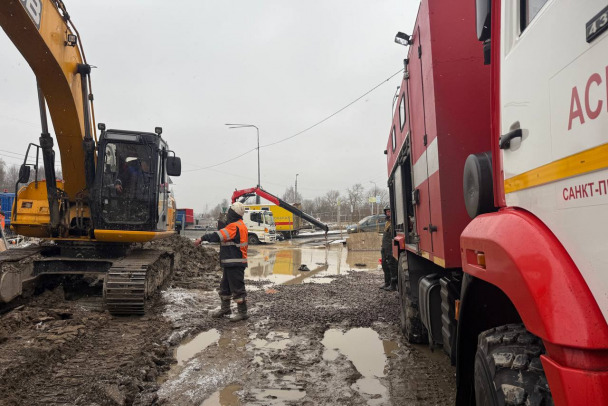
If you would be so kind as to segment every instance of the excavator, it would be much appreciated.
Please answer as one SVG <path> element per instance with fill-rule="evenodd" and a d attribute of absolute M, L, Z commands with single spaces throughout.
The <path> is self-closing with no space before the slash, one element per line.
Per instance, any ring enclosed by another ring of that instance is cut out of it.
<path fill-rule="evenodd" d="M 97 128 L 101 131 L 97 138 L 90 74 L 92 66 L 87 63 L 80 36 L 62 0 L 15 0 L 0 2 L 0 25 L 34 72 L 36 78 L 42 131 L 38 143 L 29 143 L 15 190 L 16 196 L 10 225 L 17 234 L 50 241 L 33 248 L 11 249 L 0 254 L 0 303 L 7 303 L 21 295 L 24 285 L 35 283 L 42 275 L 102 275 L 104 282 L 103 292 L 107 309 L 113 314 L 143 314 L 145 301 L 171 273 L 174 254 L 165 251 L 136 248 L 136 244 L 167 237 L 175 233 L 175 204 L 169 189 L 170 177 L 181 175 L 181 162 L 162 137 L 162 127 L 156 127 L 154 132 L 108 129 L 100 122 Z M 51 117 L 60 156 L 63 180 L 56 179 L 54 141 L 49 131 L 47 117 L 47 106 Z M 45 175 L 39 174 L 41 156 Z"/>

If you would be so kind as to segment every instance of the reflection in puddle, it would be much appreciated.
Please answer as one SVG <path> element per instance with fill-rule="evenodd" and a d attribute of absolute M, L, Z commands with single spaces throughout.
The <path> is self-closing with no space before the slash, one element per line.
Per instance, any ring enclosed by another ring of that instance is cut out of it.
<path fill-rule="evenodd" d="M 241 390 L 243 387 L 237 384 L 232 384 L 214 393 L 201 404 L 201 406 L 240 406 L 241 404 L 240 400 L 237 394 L 237 392 Z"/>
<path fill-rule="evenodd" d="M 191 340 L 182 344 L 176 349 L 175 356 L 178 362 L 177 366 L 182 366 L 189 360 L 212 344 L 217 343 L 220 338 L 220 332 L 216 329 L 212 329 L 210 330 L 199 334 Z"/>
<path fill-rule="evenodd" d="M 187 339 L 174 350 L 174 356 L 178 363 L 171 366 L 167 374 L 158 378 L 158 383 L 163 384 L 170 381 L 180 375 L 184 369 L 187 362 L 193 358 L 211 345 L 217 343 L 221 344 L 220 334 L 217 329 L 212 329 L 201 333 L 191 339 Z"/>
<path fill-rule="evenodd" d="M 395 351 L 399 348 L 399 344 L 397 342 L 388 340 L 383 340 L 383 344 L 384 350 L 385 353 L 387 358 L 391 358 L 395 355 Z"/>
<path fill-rule="evenodd" d="M 250 390 L 250 392 L 260 404 L 267 405 L 284 404 L 289 401 L 296 401 L 306 396 L 306 391 L 298 384 L 295 376 L 291 375 L 287 375 L 281 372 L 277 373 L 278 366 L 269 361 L 274 358 L 276 354 L 284 351 L 290 346 L 294 345 L 296 338 L 290 336 L 290 332 L 272 331 L 263 338 L 258 338 L 256 333 L 249 336 L 248 350 L 253 351 L 253 363 L 263 367 L 262 373 L 268 381 L 266 388 L 258 388 Z"/>
<path fill-rule="evenodd" d="M 370 328 L 354 328 L 344 333 L 340 330 L 330 329 L 326 331 L 322 343 L 326 348 L 322 357 L 327 361 L 335 361 L 341 354 L 348 358 L 363 377 L 353 384 L 352 388 L 368 398 L 368 405 L 382 405 L 388 397 L 388 392 L 378 378 L 385 377 L 384 372 L 387 356 L 392 356 L 392 352 L 398 347 L 397 343 L 380 340 L 378 333 Z"/>
<path fill-rule="evenodd" d="M 373 251 L 361 252 L 348 250 L 340 244 L 329 248 L 293 247 L 278 249 L 266 247 L 261 247 L 248 258 L 249 265 L 246 271 L 246 278 L 250 280 L 268 280 L 275 284 L 295 284 L 307 282 L 324 283 L 331 283 L 331 279 L 327 277 L 348 273 L 351 269 L 377 269 L 378 265 L 379 252 Z M 310 271 L 300 271 L 299 268 L 305 264 Z M 364 266 L 354 266 L 358 264 Z"/>

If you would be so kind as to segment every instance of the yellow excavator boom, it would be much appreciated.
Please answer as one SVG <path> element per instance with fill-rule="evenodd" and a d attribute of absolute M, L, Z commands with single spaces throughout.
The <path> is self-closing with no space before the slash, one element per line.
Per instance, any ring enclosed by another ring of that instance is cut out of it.
<path fill-rule="evenodd" d="M 60 153 L 64 183 L 63 188 L 72 202 L 76 194 L 86 188 L 84 153 L 82 143 L 84 138 L 85 124 L 81 78 L 77 71 L 79 65 L 84 63 L 80 49 L 77 45 L 78 39 L 68 24 L 68 16 L 62 14 L 60 8 L 62 3 L 50 0 L 1 0 L 0 5 L 0 25 L 30 66 L 34 73 L 48 105 Z"/>

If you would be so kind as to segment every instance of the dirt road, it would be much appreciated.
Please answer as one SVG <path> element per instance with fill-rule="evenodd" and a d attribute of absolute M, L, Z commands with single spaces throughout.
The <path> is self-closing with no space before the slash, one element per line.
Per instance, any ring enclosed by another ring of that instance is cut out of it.
<path fill-rule="evenodd" d="M 15 309 L 0 316 L 0 405 L 255 405 L 448 405 L 453 403 L 454 370 L 441 352 L 405 344 L 398 330 L 398 294 L 378 290 L 382 277 L 377 268 L 378 253 L 350 253 L 340 244 L 334 244 L 328 249 L 312 241 L 285 242 L 271 246 L 252 247 L 250 265 L 247 273 L 251 319 L 240 323 L 211 319 L 207 314 L 220 304 L 215 289 L 219 277 L 216 251 L 209 247 L 194 249 L 185 238 L 165 243 L 180 253 L 179 266 L 169 283 L 149 305 L 144 318 L 114 318 L 102 310 L 99 297 L 74 294 L 82 291 L 82 285 L 66 280 Z M 310 271 L 297 271 L 303 263 Z"/>

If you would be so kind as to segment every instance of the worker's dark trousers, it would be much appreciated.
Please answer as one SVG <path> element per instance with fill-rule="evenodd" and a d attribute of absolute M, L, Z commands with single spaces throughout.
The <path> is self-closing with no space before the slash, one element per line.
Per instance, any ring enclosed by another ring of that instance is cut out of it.
<path fill-rule="evenodd" d="M 227 300 L 231 298 L 238 302 L 245 301 L 246 293 L 244 277 L 245 267 L 239 267 L 224 267 L 222 279 L 220 285 L 219 293 L 223 300 Z"/>
<path fill-rule="evenodd" d="M 381 250 L 382 263 L 382 267 L 384 275 L 384 281 L 386 286 L 392 285 L 397 287 L 398 279 L 398 271 L 397 262 L 391 253 L 386 253 L 384 249 Z"/>

